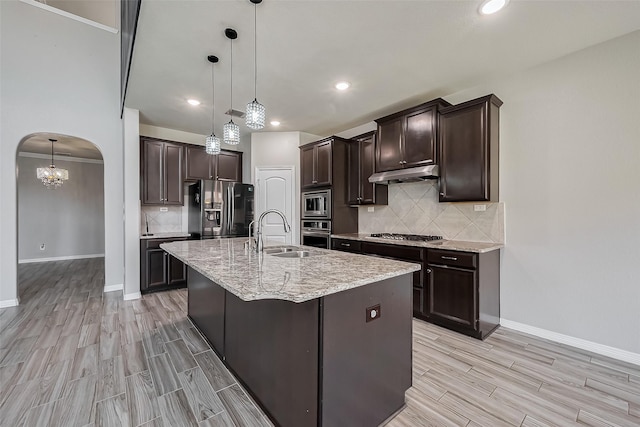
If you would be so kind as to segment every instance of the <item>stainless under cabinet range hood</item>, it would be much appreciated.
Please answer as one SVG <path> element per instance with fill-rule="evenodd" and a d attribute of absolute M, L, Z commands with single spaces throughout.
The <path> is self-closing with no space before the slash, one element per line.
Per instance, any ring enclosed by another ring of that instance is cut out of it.
<path fill-rule="evenodd" d="M 375 173 L 368 178 L 369 183 L 383 183 L 381 184 L 392 182 L 407 182 L 424 180 L 429 179 L 437 179 L 439 175 L 439 170 L 438 165 L 429 165 L 403 169 Z"/>

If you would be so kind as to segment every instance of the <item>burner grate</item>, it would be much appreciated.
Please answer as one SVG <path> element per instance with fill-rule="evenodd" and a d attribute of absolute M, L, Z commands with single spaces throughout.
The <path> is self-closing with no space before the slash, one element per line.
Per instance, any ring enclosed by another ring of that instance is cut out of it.
<path fill-rule="evenodd" d="M 432 235 L 417 235 L 409 234 L 387 233 L 371 233 L 371 237 L 396 240 L 419 241 L 429 241 L 442 240 L 443 238 L 442 236 Z"/>

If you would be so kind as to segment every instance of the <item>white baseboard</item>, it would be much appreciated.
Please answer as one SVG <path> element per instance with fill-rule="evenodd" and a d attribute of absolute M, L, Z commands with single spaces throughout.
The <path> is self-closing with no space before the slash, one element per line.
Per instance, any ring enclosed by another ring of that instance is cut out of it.
<path fill-rule="evenodd" d="M 32 263 L 47 262 L 59 261 L 80 259 L 97 258 L 104 257 L 104 254 L 88 254 L 86 255 L 77 255 L 57 257 L 40 258 L 30 259 L 21 259 L 17 262 L 20 264 Z"/>
<path fill-rule="evenodd" d="M 15 299 L 4 300 L 0 300 L 0 308 L 6 308 L 16 306 L 20 305 L 19 304 L 19 298 L 15 298 Z"/>
<path fill-rule="evenodd" d="M 113 285 L 105 285 L 104 288 L 103 292 L 107 292 L 122 291 L 123 289 L 123 284 L 117 284 Z"/>
<path fill-rule="evenodd" d="M 640 365 L 640 354 L 601 344 L 536 327 L 504 319 L 500 319 L 501 326 L 549 340 L 568 345 L 584 350 L 626 362 L 634 364 Z"/>
<path fill-rule="evenodd" d="M 124 294 L 123 297 L 124 300 L 129 300 L 140 299 L 142 296 L 140 292 L 135 292 L 128 294 Z"/>

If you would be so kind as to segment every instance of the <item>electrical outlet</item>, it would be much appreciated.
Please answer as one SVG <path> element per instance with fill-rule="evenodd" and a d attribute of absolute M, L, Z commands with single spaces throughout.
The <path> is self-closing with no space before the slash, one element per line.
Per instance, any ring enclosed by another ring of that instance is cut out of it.
<path fill-rule="evenodd" d="M 474 205 L 474 211 L 478 212 L 482 212 L 486 211 L 486 206 L 485 204 L 482 204 L 478 205 Z"/>
<path fill-rule="evenodd" d="M 381 310 L 380 303 L 376 305 L 371 307 L 366 308 L 366 322 L 369 322 L 377 319 L 380 318 L 381 314 Z"/>
<path fill-rule="evenodd" d="M 166 207 L 161 207 L 160 210 L 160 212 L 168 212 L 168 208 Z"/>
<path fill-rule="evenodd" d="M 371 206 L 367 208 L 367 212 L 374 212 L 374 208 L 375 207 Z"/>
<path fill-rule="evenodd" d="M 44 243 L 42 243 L 39 248 L 41 250 L 39 251 L 44 251 L 46 248 L 46 244 Z"/>

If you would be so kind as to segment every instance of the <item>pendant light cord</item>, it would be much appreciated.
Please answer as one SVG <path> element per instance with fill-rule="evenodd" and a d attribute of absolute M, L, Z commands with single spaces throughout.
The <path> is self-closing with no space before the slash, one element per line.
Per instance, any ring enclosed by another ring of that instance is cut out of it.
<path fill-rule="evenodd" d="M 231 116 L 230 122 L 233 123 L 233 70 L 233 39 L 231 39 L 231 44 L 230 65 L 231 76 L 230 83 L 231 81 L 230 88 L 230 101 L 231 105 L 230 112 L 230 118 Z"/>
<path fill-rule="evenodd" d="M 254 99 L 257 100 L 257 3 L 254 3 Z"/>
<path fill-rule="evenodd" d="M 214 76 L 214 63 L 212 63 L 212 69 L 211 73 L 212 81 L 212 135 L 214 135 L 214 131 L 215 125 L 214 126 L 215 114 L 215 86 L 214 81 L 215 83 Z"/>

